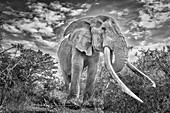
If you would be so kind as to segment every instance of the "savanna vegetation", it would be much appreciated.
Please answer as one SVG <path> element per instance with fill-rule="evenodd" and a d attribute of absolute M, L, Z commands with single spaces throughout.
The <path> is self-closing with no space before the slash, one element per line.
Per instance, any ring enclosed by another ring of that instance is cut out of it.
<path fill-rule="evenodd" d="M 157 87 L 153 88 L 150 83 L 147 79 L 139 78 L 135 73 L 131 72 L 128 68 L 124 68 L 119 75 L 124 83 L 139 97 L 144 101 L 144 103 L 140 103 L 128 95 L 122 92 L 118 86 L 110 78 L 110 76 L 105 69 L 102 64 L 102 58 L 100 64 L 98 68 L 98 77 L 96 82 L 95 87 L 93 98 L 93 108 L 89 106 L 89 108 L 84 108 L 84 110 L 71 110 L 63 106 L 63 104 L 66 96 L 64 84 L 61 77 L 56 74 L 58 70 L 58 62 L 55 62 L 54 58 L 48 54 L 44 54 L 41 50 L 36 51 L 31 49 L 27 49 L 21 44 L 12 44 L 10 48 L 4 49 L 0 46 L 0 113 L 7 112 L 19 112 L 23 113 L 36 112 L 40 113 L 51 112 L 66 113 L 73 112 L 77 113 L 82 112 L 91 113 L 95 112 L 118 113 L 170 113 L 170 48 L 168 45 L 161 50 L 155 49 L 157 50 L 139 50 L 140 54 L 135 54 L 138 59 L 134 64 L 141 70 L 151 77 L 156 83 Z M 84 87 L 85 75 L 84 73 L 82 76 L 82 87 Z"/>

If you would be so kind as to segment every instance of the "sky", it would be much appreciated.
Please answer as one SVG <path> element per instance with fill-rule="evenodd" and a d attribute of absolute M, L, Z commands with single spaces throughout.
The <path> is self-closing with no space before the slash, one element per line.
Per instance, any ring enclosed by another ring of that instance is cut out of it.
<path fill-rule="evenodd" d="M 100 15 L 101 14 L 108 15 L 114 18 L 118 24 L 127 42 L 128 46 L 135 46 L 129 53 L 129 60 L 134 62 L 137 58 L 134 56 L 137 51 L 142 48 L 147 49 L 149 48 L 152 49 L 158 48 L 159 49 L 166 45 L 170 45 L 170 0 L 80 0 L 82 1 L 76 0 L 20 0 L 0 0 L 0 18 L 4 20 L 4 23 L 1 25 L 0 30 L 1 35 L 5 38 L 3 40 L 1 43 L 5 49 L 9 47 L 11 43 L 20 43 L 24 44 L 24 47 L 29 48 L 36 50 L 41 50 L 46 53 L 48 53 L 57 59 L 56 52 L 61 40 L 63 39 L 62 34 L 66 26 L 72 21 L 83 17 L 90 16 Z"/>

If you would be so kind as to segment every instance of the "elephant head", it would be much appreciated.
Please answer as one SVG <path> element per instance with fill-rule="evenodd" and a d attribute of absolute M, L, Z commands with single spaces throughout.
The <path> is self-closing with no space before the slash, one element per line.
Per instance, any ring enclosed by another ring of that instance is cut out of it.
<path fill-rule="evenodd" d="M 116 81 L 123 91 L 131 96 L 141 102 L 144 102 L 132 92 L 120 79 L 116 73 L 120 72 L 126 64 L 133 72 L 148 78 L 153 84 L 154 88 L 155 87 L 155 83 L 146 75 L 140 71 L 129 62 L 127 61 L 128 57 L 128 49 L 127 44 L 124 37 L 121 32 L 116 22 L 112 17 L 101 15 L 99 15 L 99 16 L 83 18 L 73 22 L 65 29 L 64 36 L 70 35 L 68 39 L 70 43 L 80 51 L 85 53 L 87 56 L 91 56 L 95 52 L 103 52 L 104 54 L 104 58 L 105 66 L 108 71 L 114 80 Z"/>
<path fill-rule="evenodd" d="M 69 27 L 67 27 L 64 33 L 64 37 L 68 35 L 70 35 L 68 39 L 72 45 L 76 47 L 76 48 L 82 52 L 84 52 L 87 54 L 85 55 L 91 56 L 92 54 L 92 46 L 91 42 L 92 44 L 91 36 L 92 38 L 91 33 L 90 29 L 91 31 L 90 23 L 87 22 L 83 20 L 78 20 L 80 21 L 75 21 L 70 24 Z"/>
<path fill-rule="evenodd" d="M 115 59 L 113 64 L 112 65 L 116 73 L 122 70 L 127 61 L 128 51 L 127 45 L 125 40 L 118 27 L 114 19 L 110 17 L 101 15 L 100 15 L 96 17 L 92 23 L 92 29 L 91 29 L 93 41 L 92 40 L 94 48 L 98 50 L 101 49 L 101 45 L 102 47 L 103 48 L 108 47 L 111 51 L 111 57 Z"/>

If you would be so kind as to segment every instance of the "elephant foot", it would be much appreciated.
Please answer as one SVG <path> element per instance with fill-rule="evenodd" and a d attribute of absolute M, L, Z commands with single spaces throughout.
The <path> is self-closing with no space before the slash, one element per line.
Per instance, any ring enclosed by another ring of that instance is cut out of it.
<path fill-rule="evenodd" d="M 75 109 L 73 110 L 81 109 L 81 103 L 79 99 L 77 98 L 74 98 L 70 99 L 69 100 L 67 99 L 65 103 L 65 107 L 69 108 L 70 109 Z"/>

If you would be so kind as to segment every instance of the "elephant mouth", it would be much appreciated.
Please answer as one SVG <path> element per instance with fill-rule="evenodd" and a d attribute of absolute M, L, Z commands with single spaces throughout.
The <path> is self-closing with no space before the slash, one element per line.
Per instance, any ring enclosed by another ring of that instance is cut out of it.
<path fill-rule="evenodd" d="M 115 80 L 122 90 L 122 91 L 126 93 L 132 97 L 140 102 L 144 103 L 143 102 L 138 96 L 137 96 L 123 83 L 114 70 L 112 66 L 113 60 L 111 64 L 111 61 L 112 60 L 111 57 L 113 54 L 111 54 L 111 49 L 110 51 L 109 47 L 104 47 L 104 60 L 105 66 L 107 70 L 110 74 L 113 79 Z"/>

